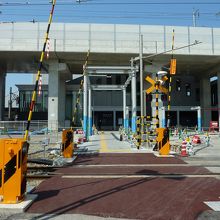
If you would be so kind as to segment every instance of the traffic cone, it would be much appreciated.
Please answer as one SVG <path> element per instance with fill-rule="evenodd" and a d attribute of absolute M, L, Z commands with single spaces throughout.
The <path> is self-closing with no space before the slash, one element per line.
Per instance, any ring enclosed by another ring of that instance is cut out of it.
<path fill-rule="evenodd" d="M 184 157 L 188 156 L 186 149 L 187 145 L 187 141 L 183 141 L 181 147 L 181 156 Z"/>

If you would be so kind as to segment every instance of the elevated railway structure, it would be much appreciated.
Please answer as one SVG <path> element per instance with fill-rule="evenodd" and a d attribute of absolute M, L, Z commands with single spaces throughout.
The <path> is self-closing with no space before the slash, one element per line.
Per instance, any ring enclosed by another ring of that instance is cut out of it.
<path fill-rule="evenodd" d="M 220 28 L 200 27 L 136 25 L 104 24 L 55 23 L 51 27 L 50 40 L 50 59 L 44 62 L 42 70 L 44 74 L 49 74 L 48 85 L 48 126 L 53 129 L 57 129 L 64 126 L 64 122 L 67 118 L 65 106 L 67 101 L 66 97 L 67 87 L 66 82 L 72 79 L 73 74 L 79 74 L 83 72 L 82 68 L 87 51 L 90 50 L 89 66 L 94 66 L 98 68 L 93 72 L 95 73 L 104 66 L 113 67 L 109 71 L 107 75 L 113 75 L 115 67 L 125 66 L 129 66 L 132 57 L 136 57 L 139 53 L 140 35 L 143 35 L 143 56 L 148 56 L 154 54 L 158 54 L 170 50 L 172 43 L 172 31 L 175 30 L 175 48 L 185 47 L 174 52 L 178 63 L 176 76 L 173 78 L 175 98 L 171 101 L 171 120 L 173 113 L 177 125 L 184 121 L 185 115 L 181 111 L 191 111 L 191 106 L 201 106 L 201 108 L 210 108 L 212 102 L 211 95 L 210 77 L 215 76 L 219 76 L 220 46 L 219 36 L 220 32 Z M 38 60 L 40 55 L 46 23 L 30 23 L 0 23 L 0 29 L 1 33 L 0 40 L 0 97 L 4 97 L 5 77 L 7 73 L 36 73 L 38 65 Z M 119 91 L 103 91 L 101 99 L 99 91 L 92 91 L 92 97 L 99 97 L 93 103 L 93 112 L 112 112 L 110 119 L 111 129 L 116 129 L 121 116 L 117 116 L 118 112 L 123 112 L 123 108 L 121 100 L 123 96 L 123 87 L 120 95 L 115 95 Z M 171 52 L 144 59 L 144 70 L 143 81 L 146 76 L 156 72 L 169 63 Z M 120 77 L 119 81 L 115 75 L 110 81 L 106 77 L 92 78 L 91 82 L 93 87 L 101 89 L 103 85 L 108 84 L 119 86 L 123 85 L 129 76 L 128 72 L 119 73 Z M 139 87 L 130 89 L 136 91 L 137 103 L 129 91 L 127 95 L 129 100 L 126 105 L 131 105 L 133 100 L 132 108 L 129 109 L 135 116 L 134 111 L 139 111 L 138 98 L 141 92 L 144 92 L 144 100 L 147 99 L 145 91 L 149 85 L 144 81 L 143 91 L 139 91 Z M 202 111 L 202 126 L 208 127 L 209 122 L 212 118 L 212 111 Z M 0 98 L 0 119 L 3 119 L 3 114 L 4 98 Z M 102 98 L 109 95 L 111 103 L 101 102 Z M 193 44 L 196 42 L 202 42 L 193 46 L 186 47 L 183 46 Z M 137 84 L 139 79 L 139 71 L 136 72 Z M 94 117 L 98 120 L 97 115 L 93 113 L 93 122 L 95 122 Z M 144 108 L 147 109 L 148 105 L 145 101 Z M 218 79 L 217 85 L 220 86 Z M 181 84 L 178 89 L 178 83 Z"/>

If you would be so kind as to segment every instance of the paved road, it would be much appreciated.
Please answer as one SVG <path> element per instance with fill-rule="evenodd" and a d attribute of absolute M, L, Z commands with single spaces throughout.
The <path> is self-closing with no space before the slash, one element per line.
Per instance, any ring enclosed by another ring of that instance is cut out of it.
<path fill-rule="evenodd" d="M 32 205 L 28 211 L 30 213 L 39 213 L 41 218 L 46 215 L 80 214 L 104 217 L 108 217 L 132 219 L 188 219 L 210 219 L 211 215 L 215 220 L 219 217 L 217 212 L 213 212 L 204 202 L 209 201 L 220 201 L 220 180 L 214 177 L 211 171 L 197 164 L 186 164 L 194 159 L 184 159 L 176 157 L 165 157 L 167 158 L 156 157 L 149 149 L 138 151 L 130 146 L 127 142 L 120 142 L 114 134 L 110 133 L 105 133 L 94 137 L 90 143 L 86 143 L 81 147 L 87 148 L 87 153 L 80 155 L 72 166 L 55 171 L 61 175 L 52 178 L 42 183 L 35 191 L 39 196 L 37 201 Z M 202 156 L 195 155 L 195 160 L 199 161 Z"/>
<path fill-rule="evenodd" d="M 139 151 L 131 146 L 128 142 L 124 141 L 120 142 L 116 133 L 106 132 L 104 134 L 93 136 L 90 142 L 82 144 L 80 148 L 83 152 L 78 157 L 72 166 L 55 170 L 60 174 L 41 183 L 34 192 L 38 194 L 38 198 L 25 214 L 18 214 L 10 216 L 6 215 L 2 215 L 2 219 L 68 219 L 97 220 L 106 218 L 111 219 L 136 219 L 165 220 L 169 219 L 178 220 L 187 219 L 185 220 L 197 219 L 201 220 L 210 219 L 220 219 L 220 212 L 213 211 L 205 202 L 210 201 L 220 201 L 220 180 L 213 176 L 213 172 L 218 174 L 218 170 L 210 170 L 218 167 L 219 163 L 218 158 L 218 154 L 220 145 L 217 146 L 218 138 L 212 140 L 210 147 L 202 149 L 194 156 L 190 158 L 168 157 L 158 157 L 153 154 L 150 149 L 143 149 Z M 200 166 L 200 164 L 207 166 L 207 167 Z"/>

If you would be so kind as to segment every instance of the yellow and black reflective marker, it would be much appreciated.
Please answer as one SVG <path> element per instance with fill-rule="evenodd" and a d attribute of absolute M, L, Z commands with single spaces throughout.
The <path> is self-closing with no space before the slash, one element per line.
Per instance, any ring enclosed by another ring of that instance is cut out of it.
<path fill-rule="evenodd" d="M 38 69 L 37 75 L 36 78 L 35 87 L 32 96 L 32 98 L 30 106 L 28 120 L 26 129 L 24 139 L 27 140 L 28 138 L 29 129 L 31 120 L 32 118 L 32 114 L 34 109 L 36 98 L 37 91 L 39 79 L 40 79 L 42 67 L 43 65 L 44 56 L 45 56 L 46 45 L 49 38 L 49 33 L 52 21 L 54 10 L 56 4 L 56 0 L 53 0 L 52 3 L 52 9 L 51 9 L 48 23 L 47 30 L 45 34 L 45 39 L 42 52 L 41 53 Z"/>
<path fill-rule="evenodd" d="M 80 96 L 82 92 L 83 88 L 84 80 L 81 80 L 80 85 L 80 86 L 77 96 L 76 103 L 73 114 L 72 123 L 72 127 L 75 125 L 76 121 L 75 122 L 76 118 L 76 115 L 78 106 L 80 102 Z M 89 54 L 90 56 L 90 50 L 88 50 L 85 63 L 83 66 L 83 77 L 86 73 L 86 69 L 88 64 Z"/>
<path fill-rule="evenodd" d="M 29 144 L 23 139 L 1 139 L 0 142 L 1 149 L 0 158 L 0 203 L 11 204 L 17 203 L 23 201 L 26 190 L 26 183 L 27 163 L 27 159 Z"/>
<path fill-rule="evenodd" d="M 72 158 L 73 156 L 73 130 L 71 129 L 65 129 L 67 130 L 63 130 L 62 135 L 62 154 L 64 158 Z"/>

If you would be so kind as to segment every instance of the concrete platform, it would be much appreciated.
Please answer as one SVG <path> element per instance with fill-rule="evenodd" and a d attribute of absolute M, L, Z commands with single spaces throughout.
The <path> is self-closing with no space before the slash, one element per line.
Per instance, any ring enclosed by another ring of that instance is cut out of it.
<path fill-rule="evenodd" d="M 154 152 L 153 154 L 157 157 L 165 157 L 163 158 L 170 157 L 174 157 L 174 155 L 173 154 L 165 155 L 160 155 L 159 152 Z"/>
<path fill-rule="evenodd" d="M 204 202 L 205 204 L 209 206 L 212 210 L 216 211 L 220 211 L 220 201 L 207 201 L 209 202 Z"/>
<path fill-rule="evenodd" d="M 21 202 L 17 204 L 0 204 L 0 213 L 22 213 L 26 211 L 33 202 L 37 199 L 38 195 L 36 194 L 27 194 L 25 197 L 24 201 Z"/>
<path fill-rule="evenodd" d="M 73 156 L 72 158 L 63 158 L 67 164 L 71 164 L 72 163 L 76 160 L 77 156 Z"/>

